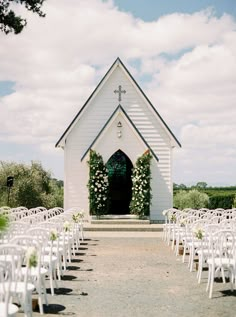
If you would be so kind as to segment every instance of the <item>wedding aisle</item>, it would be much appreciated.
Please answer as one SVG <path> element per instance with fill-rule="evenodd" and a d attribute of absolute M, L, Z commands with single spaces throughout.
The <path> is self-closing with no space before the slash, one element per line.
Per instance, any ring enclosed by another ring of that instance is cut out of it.
<path fill-rule="evenodd" d="M 78 253 L 73 258 L 54 297 L 49 294 L 49 306 L 45 308 L 44 316 L 53 317 L 59 315 L 81 317 L 152 317 L 156 316 L 167 317 L 177 316 L 184 317 L 201 317 L 205 316 L 214 317 L 231 317 L 235 316 L 236 304 L 235 298 L 236 292 L 232 294 L 228 289 L 228 285 L 224 286 L 221 282 L 216 285 L 214 291 L 215 295 L 213 299 L 209 299 L 205 290 L 206 286 L 206 273 L 203 277 L 201 284 L 197 284 L 196 272 L 189 272 L 187 265 L 183 264 L 180 257 L 175 257 L 172 250 L 162 241 L 160 233 L 127 233 L 117 232 L 113 233 L 93 232 L 86 234 L 86 238 L 82 244 Z M 34 312 L 33 317 L 40 316 L 39 312 Z M 24 313 L 18 313 L 16 317 L 22 317 Z"/>

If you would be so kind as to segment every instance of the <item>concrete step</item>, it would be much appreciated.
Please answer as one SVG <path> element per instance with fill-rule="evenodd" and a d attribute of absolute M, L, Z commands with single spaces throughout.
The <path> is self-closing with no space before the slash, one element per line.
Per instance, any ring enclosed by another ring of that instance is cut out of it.
<path fill-rule="evenodd" d="M 147 223 L 149 224 L 87 224 L 84 226 L 84 230 L 87 231 L 128 231 L 151 232 L 159 232 L 163 231 L 163 225 L 161 224 L 153 224 Z"/>
<path fill-rule="evenodd" d="M 150 224 L 150 221 L 148 220 L 130 219 L 107 219 L 93 220 L 92 218 L 91 223 L 91 224 L 96 225 L 146 225 Z"/>

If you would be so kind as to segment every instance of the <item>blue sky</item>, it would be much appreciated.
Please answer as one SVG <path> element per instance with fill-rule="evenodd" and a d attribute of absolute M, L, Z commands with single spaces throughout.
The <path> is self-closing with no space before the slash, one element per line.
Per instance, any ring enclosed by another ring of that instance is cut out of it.
<path fill-rule="evenodd" d="M 39 160 L 56 178 L 63 179 L 63 150 L 55 149 L 54 145 L 118 55 L 125 64 L 160 114 L 182 144 L 182 149 L 174 152 L 174 162 L 173 181 L 177 183 L 194 184 L 200 181 L 205 181 L 210 185 L 236 185 L 236 111 L 235 106 L 236 94 L 236 0 L 192 0 L 159 1 L 155 0 L 70 0 L 70 6 L 67 0 L 47 0 L 43 8 L 47 15 L 45 19 L 41 19 L 18 6 L 20 13 L 28 18 L 27 28 L 19 35 L 8 35 L 0 34 L 1 47 L 0 54 L 0 114 L 1 118 L 0 139 L 0 160 L 23 162 L 28 163 L 32 160 Z"/>
<path fill-rule="evenodd" d="M 208 7 L 213 7 L 216 14 L 216 16 L 220 16 L 224 13 L 228 13 L 236 16 L 236 5 L 235 0 L 173 0 L 169 0 L 165 1 L 161 0 L 124 0 L 114 0 L 115 3 L 121 11 L 129 12 L 136 17 L 144 20 L 145 21 L 151 21 L 155 20 L 163 15 L 169 14 L 177 12 L 186 13 L 193 13 L 201 10 Z"/>
<path fill-rule="evenodd" d="M 16 83 L 9 81 L 0 81 L 0 96 L 4 96 L 10 94 L 14 91 L 14 84 Z"/>

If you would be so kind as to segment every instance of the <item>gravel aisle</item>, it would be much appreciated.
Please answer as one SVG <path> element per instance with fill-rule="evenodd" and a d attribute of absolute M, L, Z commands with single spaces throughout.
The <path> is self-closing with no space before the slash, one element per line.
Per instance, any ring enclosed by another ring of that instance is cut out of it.
<path fill-rule="evenodd" d="M 131 237 L 121 237 L 122 233 L 116 235 L 112 234 L 101 237 L 94 235 L 84 241 L 77 255 L 73 259 L 63 279 L 59 284 L 59 288 L 54 297 L 48 294 L 49 305 L 44 316 L 56 316 L 60 315 L 82 317 L 152 317 L 156 316 L 167 317 L 179 316 L 184 317 L 206 317 L 236 317 L 236 290 L 233 294 L 229 291 L 229 284 L 215 283 L 213 293 L 213 299 L 209 300 L 205 291 L 206 283 L 206 272 L 204 272 L 203 281 L 199 286 L 196 280 L 196 272 L 190 273 L 186 264 L 182 264 L 180 257 L 175 257 L 172 251 L 163 242 L 159 236 L 149 235 L 141 236 L 137 234 Z M 34 312 L 32 316 L 39 317 L 40 313 Z M 23 313 L 18 313 L 16 317 L 23 317 Z"/>

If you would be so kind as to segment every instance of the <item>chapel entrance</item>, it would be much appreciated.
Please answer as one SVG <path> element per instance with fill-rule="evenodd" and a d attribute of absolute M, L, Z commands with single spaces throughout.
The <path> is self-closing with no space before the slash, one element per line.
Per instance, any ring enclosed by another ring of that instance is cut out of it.
<path fill-rule="evenodd" d="M 120 150 L 118 150 L 111 156 L 106 165 L 108 170 L 109 188 L 109 199 L 108 214 L 129 214 L 130 212 L 129 205 L 131 200 L 132 194 L 132 183 L 131 176 L 133 167 L 132 163 L 126 154 Z"/>

